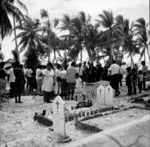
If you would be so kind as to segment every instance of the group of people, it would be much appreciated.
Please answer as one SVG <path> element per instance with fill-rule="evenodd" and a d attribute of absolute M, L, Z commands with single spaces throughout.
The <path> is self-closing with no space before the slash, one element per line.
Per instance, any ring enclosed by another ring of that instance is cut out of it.
<path fill-rule="evenodd" d="M 137 66 L 133 67 L 127 67 L 125 63 L 120 64 L 122 65 L 117 64 L 115 60 L 110 64 L 106 64 L 103 68 L 98 61 L 95 67 L 91 62 L 76 65 L 73 61 L 68 67 L 67 65 L 63 66 L 59 64 L 48 63 L 47 66 L 38 65 L 35 69 L 25 68 L 17 62 L 12 63 L 12 67 L 8 70 L 4 70 L 4 65 L 0 65 L 0 80 L 3 79 L 3 81 L 7 78 L 9 82 L 10 88 L 10 98 L 14 97 L 16 103 L 21 103 L 21 95 L 23 91 L 31 93 L 35 90 L 39 93 L 43 93 L 43 101 L 48 103 L 52 102 L 54 95 L 61 95 L 65 99 L 74 99 L 74 92 L 82 91 L 81 90 L 83 86 L 83 82 L 87 83 L 91 83 L 96 82 L 102 80 L 106 80 L 110 81 L 110 85 L 111 85 L 115 92 L 115 96 L 120 95 L 119 86 L 122 86 L 122 80 L 124 76 L 126 80 L 126 85 L 128 89 L 128 95 L 136 94 L 138 86 L 139 92 L 146 89 L 145 84 L 145 78 L 147 71 L 147 67 L 144 61 L 141 62 L 142 66 L 142 70 L 138 70 Z"/>
<path fill-rule="evenodd" d="M 146 90 L 146 83 L 145 79 L 148 68 L 145 64 L 145 61 L 143 61 L 141 62 L 142 68 L 139 70 L 137 65 L 135 63 L 134 67 L 127 67 L 125 63 L 124 63 L 120 66 L 117 64 L 115 60 L 111 63 L 113 64 L 108 68 L 108 72 L 110 76 L 110 84 L 115 91 L 115 96 L 118 96 L 120 94 L 119 87 L 119 83 L 121 87 L 122 85 L 122 78 L 125 77 L 126 84 L 128 91 L 127 95 L 137 94 L 137 86 L 140 94 L 143 91 L 141 90 Z"/>

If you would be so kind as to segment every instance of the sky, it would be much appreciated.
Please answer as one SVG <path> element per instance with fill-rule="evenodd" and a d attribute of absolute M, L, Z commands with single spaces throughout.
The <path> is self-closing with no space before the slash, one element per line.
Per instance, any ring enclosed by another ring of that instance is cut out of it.
<path fill-rule="evenodd" d="M 63 14 L 76 15 L 79 11 L 83 11 L 87 14 L 91 15 L 93 21 L 98 18 L 98 14 L 102 13 L 103 10 L 112 10 L 114 15 L 114 17 L 119 14 L 122 14 L 126 19 L 127 17 L 130 21 L 134 21 L 138 18 L 143 17 L 148 23 L 149 19 L 149 0 L 21 0 L 26 6 L 28 8 L 29 16 L 36 19 L 36 18 L 40 18 L 40 9 L 44 9 L 48 11 L 50 16 L 50 19 L 57 18 L 62 18 Z M 11 40 L 13 40 L 13 35 L 9 36 L 11 37 L 7 37 L 3 40 L 2 45 L 2 52 L 4 53 L 5 59 L 8 59 L 12 57 L 11 52 L 15 47 L 15 42 Z"/>

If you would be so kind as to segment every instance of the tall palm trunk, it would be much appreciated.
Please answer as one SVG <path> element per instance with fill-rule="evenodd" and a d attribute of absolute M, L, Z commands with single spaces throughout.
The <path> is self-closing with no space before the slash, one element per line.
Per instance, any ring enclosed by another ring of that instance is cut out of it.
<path fill-rule="evenodd" d="M 149 60 L 149 64 L 150 62 L 150 45 L 146 47 L 147 49 L 148 56 Z"/>
<path fill-rule="evenodd" d="M 18 62 L 20 62 L 20 58 L 18 48 L 17 39 L 16 35 L 17 37 L 16 32 L 16 25 L 14 17 L 13 18 L 14 31 L 15 42 L 15 46 L 16 46 L 15 50 L 17 54 Z"/>
<path fill-rule="evenodd" d="M 144 60 L 146 64 L 146 49 L 144 49 Z"/>
<path fill-rule="evenodd" d="M 50 62 L 50 31 L 49 27 L 47 32 L 48 36 L 48 62 Z"/>
<path fill-rule="evenodd" d="M 57 64 L 56 59 L 56 50 L 54 48 L 54 57 L 53 62 L 55 63 L 56 62 Z"/>
<path fill-rule="evenodd" d="M 133 59 L 133 55 L 131 53 L 131 67 L 133 67 L 134 63 Z"/>
<path fill-rule="evenodd" d="M 82 64 L 82 58 L 83 52 L 81 47 L 81 52 L 80 56 L 81 55 L 80 61 Z"/>

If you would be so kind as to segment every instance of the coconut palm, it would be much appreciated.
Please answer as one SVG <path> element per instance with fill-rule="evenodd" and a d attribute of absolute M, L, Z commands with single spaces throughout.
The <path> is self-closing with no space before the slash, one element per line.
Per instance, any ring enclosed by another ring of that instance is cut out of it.
<path fill-rule="evenodd" d="M 112 56 L 113 52 L 112 47 L 112 39 L 114 38 L 113 34 L 114 36 L 114 26 L 113 28 L 114 24 L 114 20 L 112 11 L 105 11 L 104 9 L 103 14 L 99 14 L 100 20 L 98 20 L 96 21 L 106 29 L 103 33 L 104 35 L 105 40 L 104 38 L 105 42 L 102 44 L 105 44 L 107 49 L 111 51 L 109 51 L 110 53 L 110 59 L 112 60 L 113 57 Z"/>
<path fill-rule="evenodd" d="M 3 37 L 10 35 L 12 32 L 12 26 L 9 16 L 13 16 L 17 22 L 20 22 L 24 17 L 24 16 L 20 10 L 15 6 L 13 4 L 13 0 L 1 0 L 0 3 L 0 35 L 3 40 L 5 38 Z"/>
<path fill-rule="evenodd" d="M 15 48 L 18 58 L 18 62 L 20 62 L 20 58 L 18 48 L 17 39 L 16 35 L 17 37 L 16 30 L 16 21 L 14 17 L 13 18 L 14 31 L 14 35 L 15 39 L 13 40 L 15 40 L 16 50 Z M 28 15 L 28 11 L 26 5 L 25 7 L 25 3 L 24 5 L 20 0 L 11 0 L 12 4 L 15 4 L 15 2 L 24 10 L 25 10 Z"/>
<path fill-rule="evenodd" d="M 141 60 L 144 55 L 144 59 L 146 63 L 146 50 L 149 56 L 149 61 L 150 59 L 150 57 L 148 49 L 148 32 L 147 27 L 148 29 L 148 22 L 146 25 L 146 22 L 144 18 L 139 18 L 138 20 L 137 18 L 135 25 L 134 23 L 135 31 L 134 29 L 135 33 L 136 37 L 137 36 L 136 40 L 137 39 L 141 52 L 140 51 L 141 58 L 140 58 Z"/>
<path fill-rule="evenodd" d="M 68 15 L 64 15 L 63 19 L 62 20 L 62 25 L 61 29 L 64 30 L 68 30 L 68 35 L 66 35 L 67 40 L 71 42 L 74 42 L 74 45 L 70 44 L 70 50 L 68 50 L 68 51 L 70 55 L 71 56 L 75 58 L 77 58 L 80 52 L 81 54 L 81 63 L 82 61 L 82 51 L 83 47 L 85 44 L 85 39 L 87 26 L 90 24 L 91 17 L 90 16 L 86 16 L 86 14 L 82 11 L 80 12 L 79 12 L 76 16 L 72 18 Z"/>
<path fill-rule="evenodd" d="M 58 50 L 59 46 L 58 48 L 59 44 L 58 46 L 59 42 L 59 39 L 56 34 L 53 30 L 54 27 L 56 29 L 59 24 L 59 20 L 57 19 L 50 20 L 49 16 L 48 11 L 47 11 L 43 9 L 42 9 L 40 13 L 41 14 L 41 18 L 45 18 L 47 19 L 44 23 L 44 24 L 41 28 L 42 33 L 43 31 L 43 36 L 46 32 L 46 35 L 44 37 L 44 42 L 47 47 L 45 49 L 47 50 L 45 50 L 47 54 L 46 54 L 48 58 L 48 63 L 50 60 L 50 52 L 53 51 L 54 51 L 54 59 L 56 62 L 56 51 L 59 52 Z M 47 42 L 46 40 L 47 38 Z"/>
<path fill-rule="evenodd" d="M 19 25 L 15 28 L 17 29 L 21 32 L 17 35 L 17 38 L 20 38 L 20 43 L 19 41 L 18 47 L 20 47 L 20 52 L 24 51 L 25 49 L 30 50 L 31 48 L 37 51 L 40 51 L 36 49 L 42 48 L 42 46 L 43 36 L 39 34 L 41 30 L 39 29 L 40 23 L 38 19 L 34 20 L 30 19 L 32 18 L 26 17 L 25 17 L 24 21 L 23 19 L 22 25 Z"/>
<path fill-rule="evenodd" d="M 131 64 L 133 65 L 134 64 L 133 57 L 134 55 L 139 54 L 139 47 L 137 46 L 137 42 L 138 41 L 134 40 L 134 33 L 132 28 L 133 28 L 132 24 L 130 29 L 129 25 L 128 27 L 129 23 L 125 24 L 128 26 L 125 28 L 128 28 L 127 33 L 126 31 L 127 35 L 126 33 L 126 38 L 124 38 L 123 47 L 124 52 L 130 54 L 127 56 L 131 58 Z"/>

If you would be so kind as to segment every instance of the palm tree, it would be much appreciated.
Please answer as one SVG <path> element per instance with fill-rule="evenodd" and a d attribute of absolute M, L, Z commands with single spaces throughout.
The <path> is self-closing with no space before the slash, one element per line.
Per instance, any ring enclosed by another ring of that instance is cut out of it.
<path fill-rule="evenodd" d="M 136 40 L 138 41 L 139 46 L 141 50 L 141 56 L 140 60 L 144 55 L 144 59 L 146 63 L 146 50 L 149 56 L 149 61 L 150 59 L 150 57 L 148 49 L 148 29 L 147 31 L 148 24 L 146 24 L 146 22 L 144 18 L 140 18 L 138 19 L 137 19 L 135 24 L 134 25 L 135 29 L 134 32 L 135 30 L 135 35 L 137 36 Z"/>
<path fill-rule="evenodd" d="M 110 59 L 112 62 L 113 56 L 113 44 L 115 31 L 114 24 L 114 19 L 112 11 L 105 11 L 104 9 L 103 14 L 99 14 L 100 20 L 97 20 L 98 24 L 100 24 L 105 30 L 103 33 L 104 40 L 103 44 L 105 48 L 107 48 L 108 51 L 109 49 L 110 55 Z"/>
<path fill-rule="evenodd" d="M 20 43 L 19 41 L 18 48 L 20 45 L 20 52 L 25 51 L 23 50 L 27 49 L 27 51 L 31 49 L 36 50 L 38 52 L 39 52 L 38 48 L 42 49 L 43 36 L 40 33 L 41 31 L 39 27 L 40 27 L 40 23 L 38 19 L 34 20 L 33 20 L 30 18 L 26 16 L 22 23 L 22 25 L 20 25 L 16 26 L 16 30 L 17 29 L 20 31 L 22 31 L 15 37 L 20 38 Z"/>
<path fill-rule="evenodd" d="M 20 62 L 20 58 L 18 48 L 17 39 L 16 35 L 17 37 L 16 32 L 16 22 L 14 16 L 13 18 L 14 32 L 14 36 L 15 40 L 14 38 L 15 41 L 16 49 L 15 48 L 18 58 L 19 63 Z M 27 15 L 28 13 L 27 7 L 19 0 L 15 0 L 17 1 L 14 0 L 11 0 L 12 4 L 14 4 L 16 2 L 22 9 L 26 11 Z"/>
<path fill-rule="evenodd" d="M 13 0 L 1 0 L 0 3 L 0 35 L 3 41 L 4 37 L 5 37 L 11 34 L 12 32 L 12 26 L 11 22 L 9 18 L 9 16 L 13 16 L 17 22 L 21 22 L 21 21 L 24 17 L 24 16 L 20 10 L 15 6 L 13 4 Z"/>
<path fill-rule="evenodd" d="M 75 59 L 81 51 L 81 55 L 80 59 L 82 64 L 82 51 L 84 44 L 85 46 L 85 41 L 86 31 L 87 25 L 89 25 L 91 18 L 90 16 L 86 17 L 86 14 L 82 11 L 78 13 L 78 15 L 73 18 L 72 18 L 68 15 L 64 15 L 63 19 L 62 20 L 62 25 L 61 29 L 64 30 L 68 30 L 69 34 L 67 35 L 66 36 L 67 40 L 75 43 L 73 44 L 75 45 L 70 44 L 70 48 L 69 53 L 72 57 L 73 55 Z"/>

